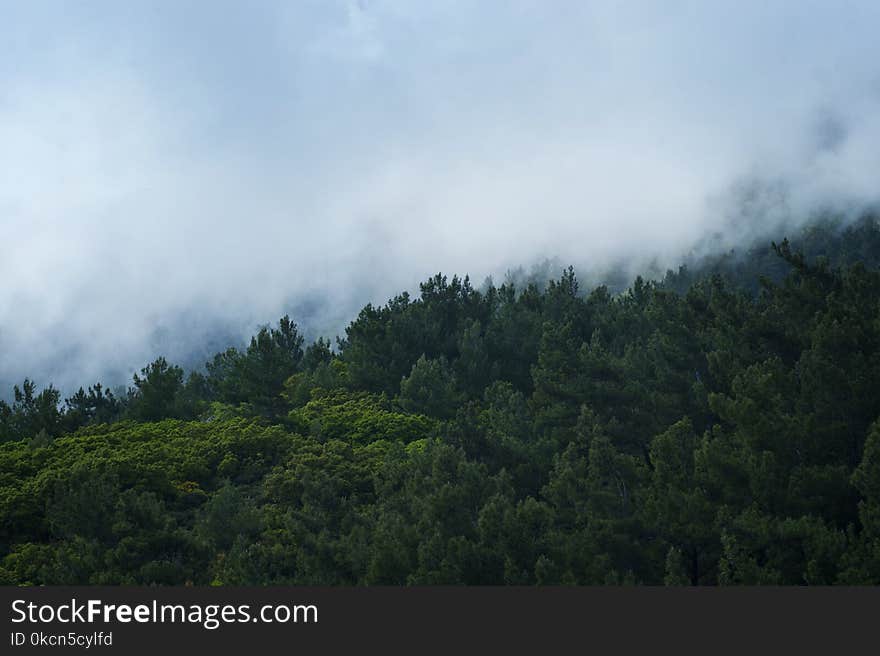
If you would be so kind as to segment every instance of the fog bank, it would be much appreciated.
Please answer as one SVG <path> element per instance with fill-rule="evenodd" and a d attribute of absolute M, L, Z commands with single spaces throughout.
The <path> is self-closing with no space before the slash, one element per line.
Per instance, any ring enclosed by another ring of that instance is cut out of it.
<path fill-rule="evenodd" d="M 365 302 L 380 302 L 438 271 L 501 279 L 507 269 L 551 257 L 589 270 L 620 262 L 674 262 L 708 236 L 725 248 L 826 210 L 853 214 L 878 201 L 880 164 L 880 5 L 876 2 L 629 2 L 419 2 L 359 0 L 355 2 L 165 3 L 14 3 L 5 8 L 0 41 L 0 381 L 17 381 L 27 376 L 68 389 L 100 379 L 116 385 L 160 353 L 178 361 L 195 361 L 288 312 L 313 334 L 337 334 Z"/>

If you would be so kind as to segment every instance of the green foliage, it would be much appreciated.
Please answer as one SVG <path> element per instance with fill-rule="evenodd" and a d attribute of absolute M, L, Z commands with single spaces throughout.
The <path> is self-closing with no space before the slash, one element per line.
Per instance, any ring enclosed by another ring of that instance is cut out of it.
<path fill-rule="evenodd" d="M 0 408 L 0 583 L 7 584 L 630 584 L 699 585 L 880 584 L 880 226 L 870 217 L 852 225 L 818 224 L 772 247 L 695 262 L 659 283 L 638 279 L 619 295 L 602 286 L 584 291 L 571 268 L 546 284 L 471 287 L 468 280 L 437 275 L 422 284 L 417 299 L 402 293 L 381 307 L 366 306 L 334 349 L 323 338 L 307 346 L 290 318 L 260 330 L 247 347 L 218 353 L 202 371 L 188 374 L 161 357 L 140 371 L 127 394 L 95 384 L 60 403 L 59 391 L 26 380 Z"/>
<path fill-rule="evenodd" d="M 165 358 L 161 357 L 141 370 L 141 376 L 133 375 L 134 388 L 129 395 L 130 399 L 127 410 L 128 416 L 137 421 L 156 421 L 166 418 L 184 418 L 192 415 L 192 410 L 183 404 L 184 372 L 182 368 L 168 364 Z"/>
<path fill-rule="evenodd" d="M 109 389 L 105 389 L 99 382 L 93 386 L 89 386 L 87 393 L 81 386 L 72 397 L 65 399 L 66 410 L 64 420 L 68 433 L 81 426 L 96 423 L 109 423 L 119 418 L 123 408 L 123 403 Z"/>
<path fill-rule="evenodd" d="M 210 396 L 217 400 L 232 404 L 249 403 L 259 413 L 276 419 L 286 413 L 286 404 L 282 396 L 285 382 L 301 368 L 305 354 L 302 347 L 304 341 L 296 325 L 287 315 L 279 320 L 278 328 L 264 327 L 254 336 L 244 353 L 232 348 L 216 355 L 206 366 L 208 374 L 204 384 Z M 311 347 L 309 363 L 320 361 L 326 346 L 323 342 Z"/>
<path fill-rule="evenodd" d="M 50 436 L 55 436 L 62 431 L 62 414 L 59 409 L 60 393 L 55 389 L 51 385 L 37 393 L 35 383 L 26 378 L 21 387 L 15 386 L 13 390 L 13 401 L 12 406 L 0 400 L 0 441 L 12 440 L 35 437 L 42 432 Z"/>
<path fill-rule="evenodd" d="M 304 407 L 291 411 L 289 418 L 290 425 L 300 433 L 311 435 L 322 441 L 334 439 L 360 445 L 365 445 L 378 440 L 391 440 L 405 443 L 427 437 L 436 425 L 436 421 L 426 416 L 395 411 L 385 397 L 361 392 L 355 393 L 338 390 L 329 392 L 316 388 L 312 399 Z"/>
<path fill-rule="evenodd" d="M 405 411 L 425 414 L 443 419 L 447 419 L 453 416 L 461 402 L 462 398 L 458 392 L 455 377 L 445 358 L 429 360 L 423 355 L 417 360 L 408 376 L 402 379 L 400 386 L 399 404 Z"/>

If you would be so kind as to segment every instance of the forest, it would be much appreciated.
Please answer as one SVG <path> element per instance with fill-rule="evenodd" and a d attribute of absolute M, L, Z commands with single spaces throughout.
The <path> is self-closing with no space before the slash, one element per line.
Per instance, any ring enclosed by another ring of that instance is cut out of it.
<path fill-rule="evenodd" d="M 334 344 L 324 337 L 307 344 L 293 317 L 262 327 L 245 346 L 218 353 L 199 370 L 187 371 L 159 356 L 121 390 L 94 383 L 64 398 L 58 389 L 24 380 L 0 406 L 0 585 L 106 584 L 213 585 L 781 585 L 880 584 L 880 220 L 871 214 L 852 222 L 824 219 L 737 252 L 694 259 L 657 281 L 637 277 L 620 293 L 602 285 L 584 290 L 571 267 L 545 285 L 512 282 L 475 288 L 468 278 L 438 274 L 421 283 L 418 295 L 401 293 L 381 306 L 365 305 Z"/>

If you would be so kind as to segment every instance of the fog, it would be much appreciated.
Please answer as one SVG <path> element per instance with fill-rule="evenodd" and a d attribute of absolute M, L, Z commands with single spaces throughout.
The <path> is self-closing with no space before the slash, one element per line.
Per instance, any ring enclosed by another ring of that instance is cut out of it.
<path fill-rule="evenodd" d="M 0 382 L 28 377 L 66 389 L 100 380 L 117 385 L 159 354 L 191 364 L 288 312 L 312 334 L 338 334 L 363 304 L 383 301 L 437 272 L 468 274 L 475 281 L 547 258 L 594 270 L 613 263 L 674 262 L 708 237 L 725 248 L 825 210 L 851 215 L 880 197 L 880 2 L 439 2 L 306 2 L 3 2 L 0 46 Z"/>

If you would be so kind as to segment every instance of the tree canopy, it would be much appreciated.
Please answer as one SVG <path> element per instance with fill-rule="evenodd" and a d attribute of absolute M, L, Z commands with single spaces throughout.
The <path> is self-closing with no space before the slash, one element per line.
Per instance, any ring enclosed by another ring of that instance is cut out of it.
<path fill-rule="evenodd" d="M 160 357 L 133 376 L 132 387 L 114 392 L 96 382 L 61 402 L 60 391 L 25 380 L 0 407 L 0 583 L 5 584 L 659 584 L 880 584 L 880 224 L 871 216 L 848 226 L 820 222 L 776 244 L 696 261 L 656 282 L 639 277 L 620 294 L 600 285 L 587 289 L 570 268 L 546 285 L 508 283 L 475 289 L 468 279 L 437 274 L 422 284 L 417 298 L 403 292 L 381 307 L 364 306 L 334 347 L 323 338 L 308 345 L 289 316 L 260 330 L 245 348 L 220 352 L 199 371 L 188 372 Z"/>

